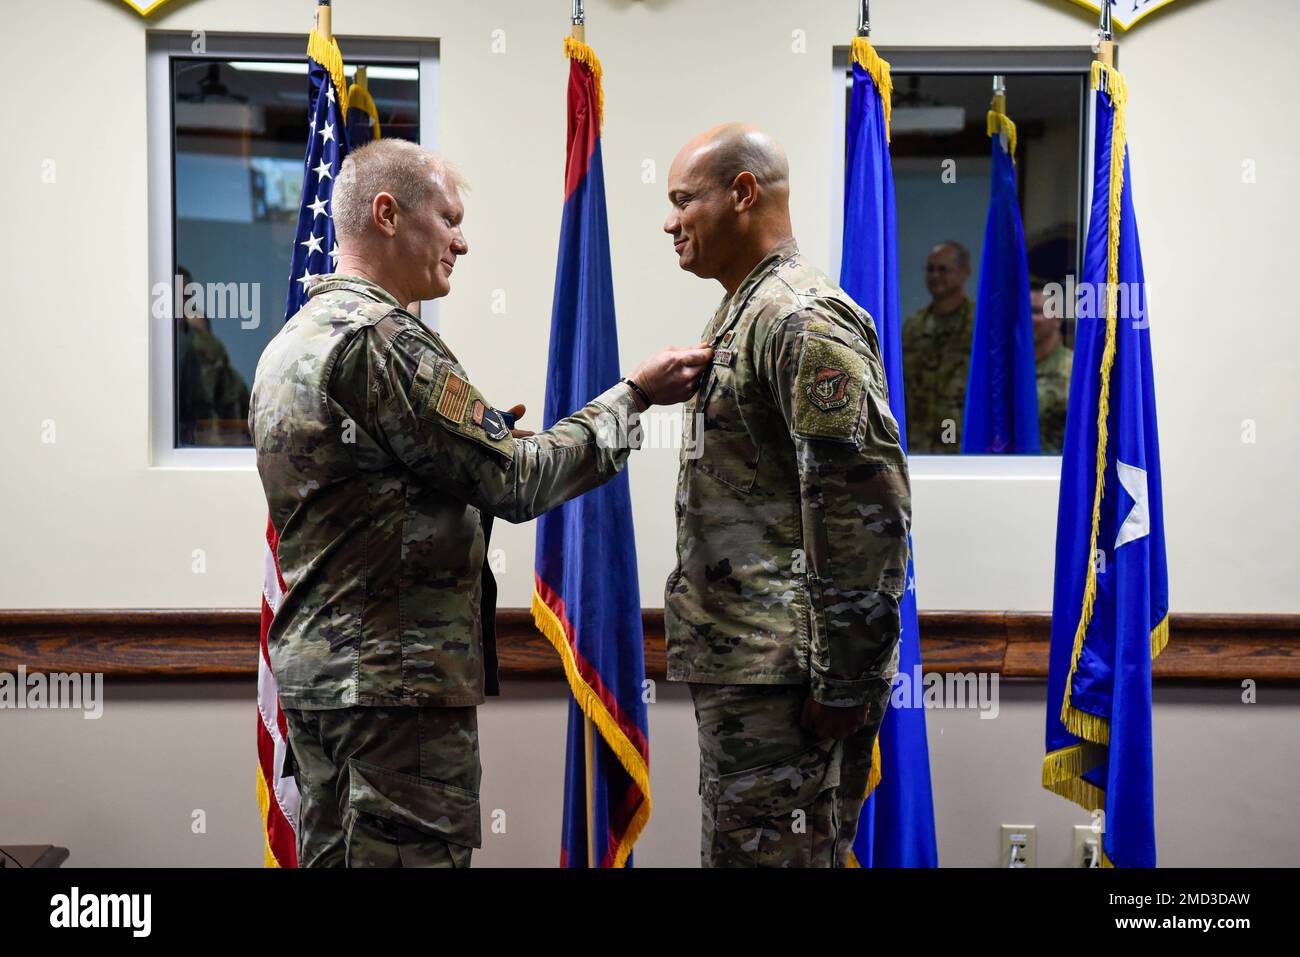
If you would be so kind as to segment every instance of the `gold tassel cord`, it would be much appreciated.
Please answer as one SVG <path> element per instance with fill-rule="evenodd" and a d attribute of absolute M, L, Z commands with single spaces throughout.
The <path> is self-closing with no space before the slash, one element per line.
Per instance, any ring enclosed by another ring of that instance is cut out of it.
<path fill-rule="evenodd" d="M 851 61 L 862 67 L 871 77 L 881 98 L 886 129 L 887 143 L 890 142 L 891 130 L 892 96 L 892 82 L 889 63 L 878 55 L 867 37 L 854 37 L 851 46 Z"/>
<path fill-rule="evenodd" d="M 571 36 L 564 39 L 564 52 L 567 57 L 584 64 L 592 74 L 594 78 L 597 94 L 598 125 L 603 130 L 604 101 L 603 86 L 603 73 L 601 64 L 593 49 L 584 42 Z"/>
<path fill-rule="evenodd" d="M 348 106 L 348 90 L 345 78 L 343 60 L 339 46 L 334 38 L 327 39 L 314 28 L 309 35 L 307 50 L 308 57 L 323 66 L 331 76 L 339 101 L 341 115 L 346 118 Z"/>
<path fill-rule="evenodd" d="M 652 808 L 648 764 L 604 705 L 595 691 L 582 677 L 562 623 L 536 590 L 533 595 L 531 608 L 535 625 L 550 642 L 561 658 L 570 688 L 581 710 L 596 726 L 602 737 L 645 797 L 635 813 L 625 836 L 616 851 L 614 867 L 624 867 L 636 841 L 650 817 Z"/>

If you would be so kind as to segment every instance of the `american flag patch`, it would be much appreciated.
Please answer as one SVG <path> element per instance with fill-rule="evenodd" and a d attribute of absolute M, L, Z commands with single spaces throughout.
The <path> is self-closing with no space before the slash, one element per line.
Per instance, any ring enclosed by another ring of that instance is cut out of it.
<path fill-rule="evenodd" d="M 459 424 L 463 421 L 471 392 L 470 384 L 455 373 L 449 370 L 439 396 L 436 408 L 437 413 L 454 423 Z"/>

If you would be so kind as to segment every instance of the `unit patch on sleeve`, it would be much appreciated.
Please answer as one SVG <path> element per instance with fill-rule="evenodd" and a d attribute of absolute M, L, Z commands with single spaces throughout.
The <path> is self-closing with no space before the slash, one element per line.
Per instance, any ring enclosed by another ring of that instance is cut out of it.
<path fill-rule="evenodd" d="M 810 335 L 805 338 L 797 372 L 793 398 L 793 431 L 799 435 L 849 442 L 856 442 L 867 371 L 864 358 L 848 347 L 832 340 Z"/>

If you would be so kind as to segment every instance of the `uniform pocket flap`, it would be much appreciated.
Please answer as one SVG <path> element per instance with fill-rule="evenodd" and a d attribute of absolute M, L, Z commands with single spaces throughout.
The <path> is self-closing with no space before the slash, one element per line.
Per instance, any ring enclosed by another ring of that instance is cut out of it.
<path fill-rule="evenodd" d="M 809 807 L 821 792 L 839 786 L 842 748 L 834 747 L 834 742 L 821 742 L 816 745 L 787 759 L 772 764 L 719 776 L 715 818 L 717 829 L 725 831 L 746 826 L 765 819 L 788 816 L 796 809 Z"/>
<path fill-rule="evenodd" d="M 353 759 L 348 759 L 350 805 L 358 811 L 421 830 L 454 844 L 476 848 L 481 847 L 480 813 L 478 794 L 434 780 L 385 769 Z"/>

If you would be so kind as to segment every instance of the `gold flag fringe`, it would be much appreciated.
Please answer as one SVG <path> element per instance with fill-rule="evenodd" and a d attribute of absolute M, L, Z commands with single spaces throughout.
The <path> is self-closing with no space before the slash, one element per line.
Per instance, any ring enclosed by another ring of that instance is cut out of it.
<path fill-rule="evenodd" d="M 591 686 L 582 678 L 562 623 L 538 592 L 534 591 L 531 606 L 534 623 L 552 645 L 561 658 L 570 688 L 581 710 L 596 726 L 602 737 L 641 791 L 644 797 L 615 853 L 614 867 L 624 867 L 634 844 L 650 818 L 652 805 L 647 761 L 632 743 Z"/>
<path fill-rule="evenodd" d="M 374 131 L 374 140 L 382 139 L 380 122 L 376 104 L 368 89 L 353 83 L 348 90 L 347 95 L 348 108 L 354 108 L 365 112 L 371 119 Z"/>
<path fill-rule="evenodd" d="M 882 779 L 882 761 L 879 746 L 879 732 L 873 744 L 872 758 L 863 801 L 870 797 Z M 847 868 L 861 868 L 860 862 L 851 848 L 849 849 Z"/>
<path fill-rule="evenodd" d="M 589 69 L 594 78 L 598 100 L 598 126 L 603 129 L 604 102 L 603 85 L 603 72 L 601 64 L 593 49 L 585 43 L 569 35 L 564 41 L 564 52 L 567 57 L 582 63 Z"/>
<path fill-rule="evenodd" d="M 336 40 L 332 37 L 328 40 L 313 27 L 309 35 L 307 50 L 307 56 L 322 65 L 331 76 L 338 97 L 342 116 L 346 119 L 346 114 L 348 107 L 348 90 L 344 73 L 344 66 L 341 52 Z"/>
<path fill-rule="evenodd" d="M 992 110 L 987 113 L 987 135 L 992 137 L 1005 132 L 1007 136 L 1007 145 L 1008 151 L 1014 162 L 1017 145 L 1017 133 L 1015 123 L 1004 113 Z"/>
<path fill-rule="evenodd" d="M 276 857 L 270 845 L 270 835 L 267 821 L 272 799 L 270 788 L 264 777 L 260 761 L 257 768 L 257 780 L 256 784 L 257 800 L 260 811 L 264 841 L 264 868 L 279 868 L 283 866 Z"/>
<path fill-rule="evenodd" d="M 871 76 L 881 98 L 886 129 L 887 144 L 890 140 L 892 105 L 892 82 L 889 63 L 878 55 L 867 37 L 853 37 L 851 48 L 851 61 L 858 64 Z"/>
<path fill-rule="evenodd" d="M 1126 119 L 1127 89 L 1122 73 L 1098 61 L 1093 61 L 1091 75 L 1093 88 L 1107 91 L 1111 97 L 1113 110 L 1109 187 L 1106 334 L 1100 372 L 1100 387 L 1098 405 L 1098 442 L 1095 467 L 1095 487 L 1085 589 L 1082 610 L 1073 645 L 1070 668 L 1065 685 L 1060 720 L 1076 735 L 1101 743 L 1094 735 L 1100 731 L 1096 716 L 1084 716 L 1070 705 L 1072 682 L 1082 651 L 1084 638 L 1093 613 L 1096 594 L 1096 565 L 1095 561 L 1105 474 L 1111 373 L 1115 359 L 1117 325 L 1119 236 L 1123 179 L 1123 162 L 1126 145 Z M 1081 733 L 1086 729 L 1094 734 Z"/>

